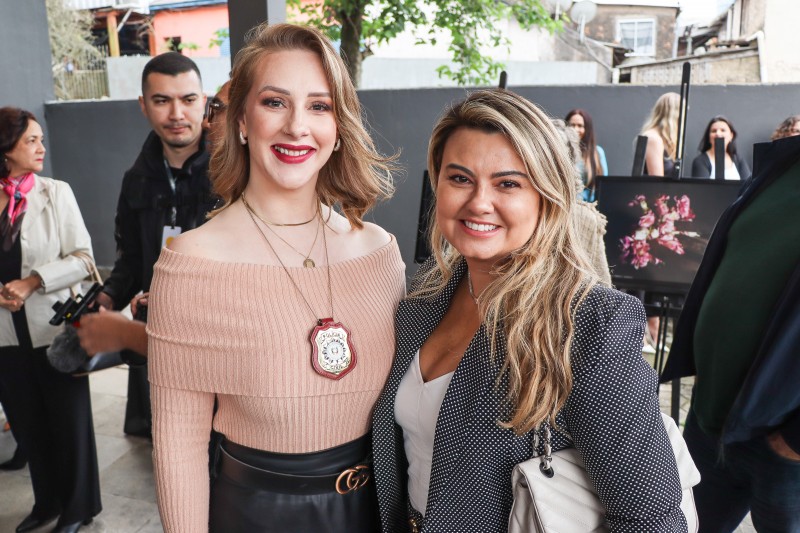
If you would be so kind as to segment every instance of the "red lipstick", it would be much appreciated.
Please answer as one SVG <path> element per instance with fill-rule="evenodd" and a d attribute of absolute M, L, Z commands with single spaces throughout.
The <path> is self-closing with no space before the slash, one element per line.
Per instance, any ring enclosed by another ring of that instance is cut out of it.
<path fill-rule="evenodd" d="M 314 155 L 316 151 L 313 147 L 304 145 L 298 145 L 277 144 L 270 147 L 273 153 L 281 162 L 289 164 L 299 164 L 304 162 Z"/>

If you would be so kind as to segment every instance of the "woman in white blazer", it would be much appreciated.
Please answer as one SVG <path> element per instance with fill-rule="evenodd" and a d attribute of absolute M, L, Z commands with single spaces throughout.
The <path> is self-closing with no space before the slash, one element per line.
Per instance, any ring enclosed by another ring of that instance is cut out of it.
<path fill-rule="evenodd" d="M 17 527 L 16 532 L 31 531 L 59 518 L 54 532 L 63 533 L 76 531 L 101 511 L 97 457 L 92 420 L 88 377 L 77 378 L 55 371 L 47 362 L 46 349 L 61 329 L 48 323 L 53 314 L 52 305 L 69 297 L 71 288 L 88 275 L 92 257 L 91 242 L 72 191 L 66 183 L 38 176 L 42 169 L 45 151 L 41 127 L 30 112 L 15 108 L 0 108 L 0 274 L 0 382 L 6 414 L 18 443 L 28 455 L 35 502 L 32 511 Z"/>

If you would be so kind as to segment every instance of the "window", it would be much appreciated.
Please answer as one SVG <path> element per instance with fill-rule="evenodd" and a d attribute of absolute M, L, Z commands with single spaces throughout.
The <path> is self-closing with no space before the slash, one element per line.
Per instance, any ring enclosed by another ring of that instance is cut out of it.
<path fill-rule="evenodd" d="M 182 46 L 181 48 L 182 38 L 179 36 L 174 36 L 172 37 L 164 38 L 167 51 L 182 53 Z"/>
<path fill-rule="evenodd" d="M 618 39 L 621 45 L 633 51 L 633 52 L 627 55 L 636 56 L 655 56 L 655 19 L 639 19 L 637 20 L 626 20 L 618 22 Z"/>

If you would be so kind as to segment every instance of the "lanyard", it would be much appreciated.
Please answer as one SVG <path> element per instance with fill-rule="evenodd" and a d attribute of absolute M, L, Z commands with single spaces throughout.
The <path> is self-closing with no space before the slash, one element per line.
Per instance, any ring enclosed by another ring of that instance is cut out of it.
<path fill-rule="evenodd" d="M 172 193 L 172 203 L 170 211 L 170 225 L 174 228 L 177 222 L 177 202 L 176 183 L 176 179 L 173 174 L 171 168 L 168 163 L 166 159 L 164 159 L 164 164 L 168 180 Z"/>

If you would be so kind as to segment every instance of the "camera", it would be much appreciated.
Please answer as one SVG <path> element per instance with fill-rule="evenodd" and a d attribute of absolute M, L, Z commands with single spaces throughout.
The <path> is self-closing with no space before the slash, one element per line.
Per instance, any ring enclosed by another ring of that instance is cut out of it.
<path fill-rule="evenodd" d="M 60 325 L 66 321 L 73 325 L 79 322 L 82 315 L 86 312 L 93 312 L 92 308 L 98 296 L 102 292 L 103 286 L 99 283 L 95 282 L 85 295 L 78 295 L 69 298 L 63 302 L 56 302 L 52 307 L 56 314 L 50 319 L 49 323 L 54 326 Z"/>

